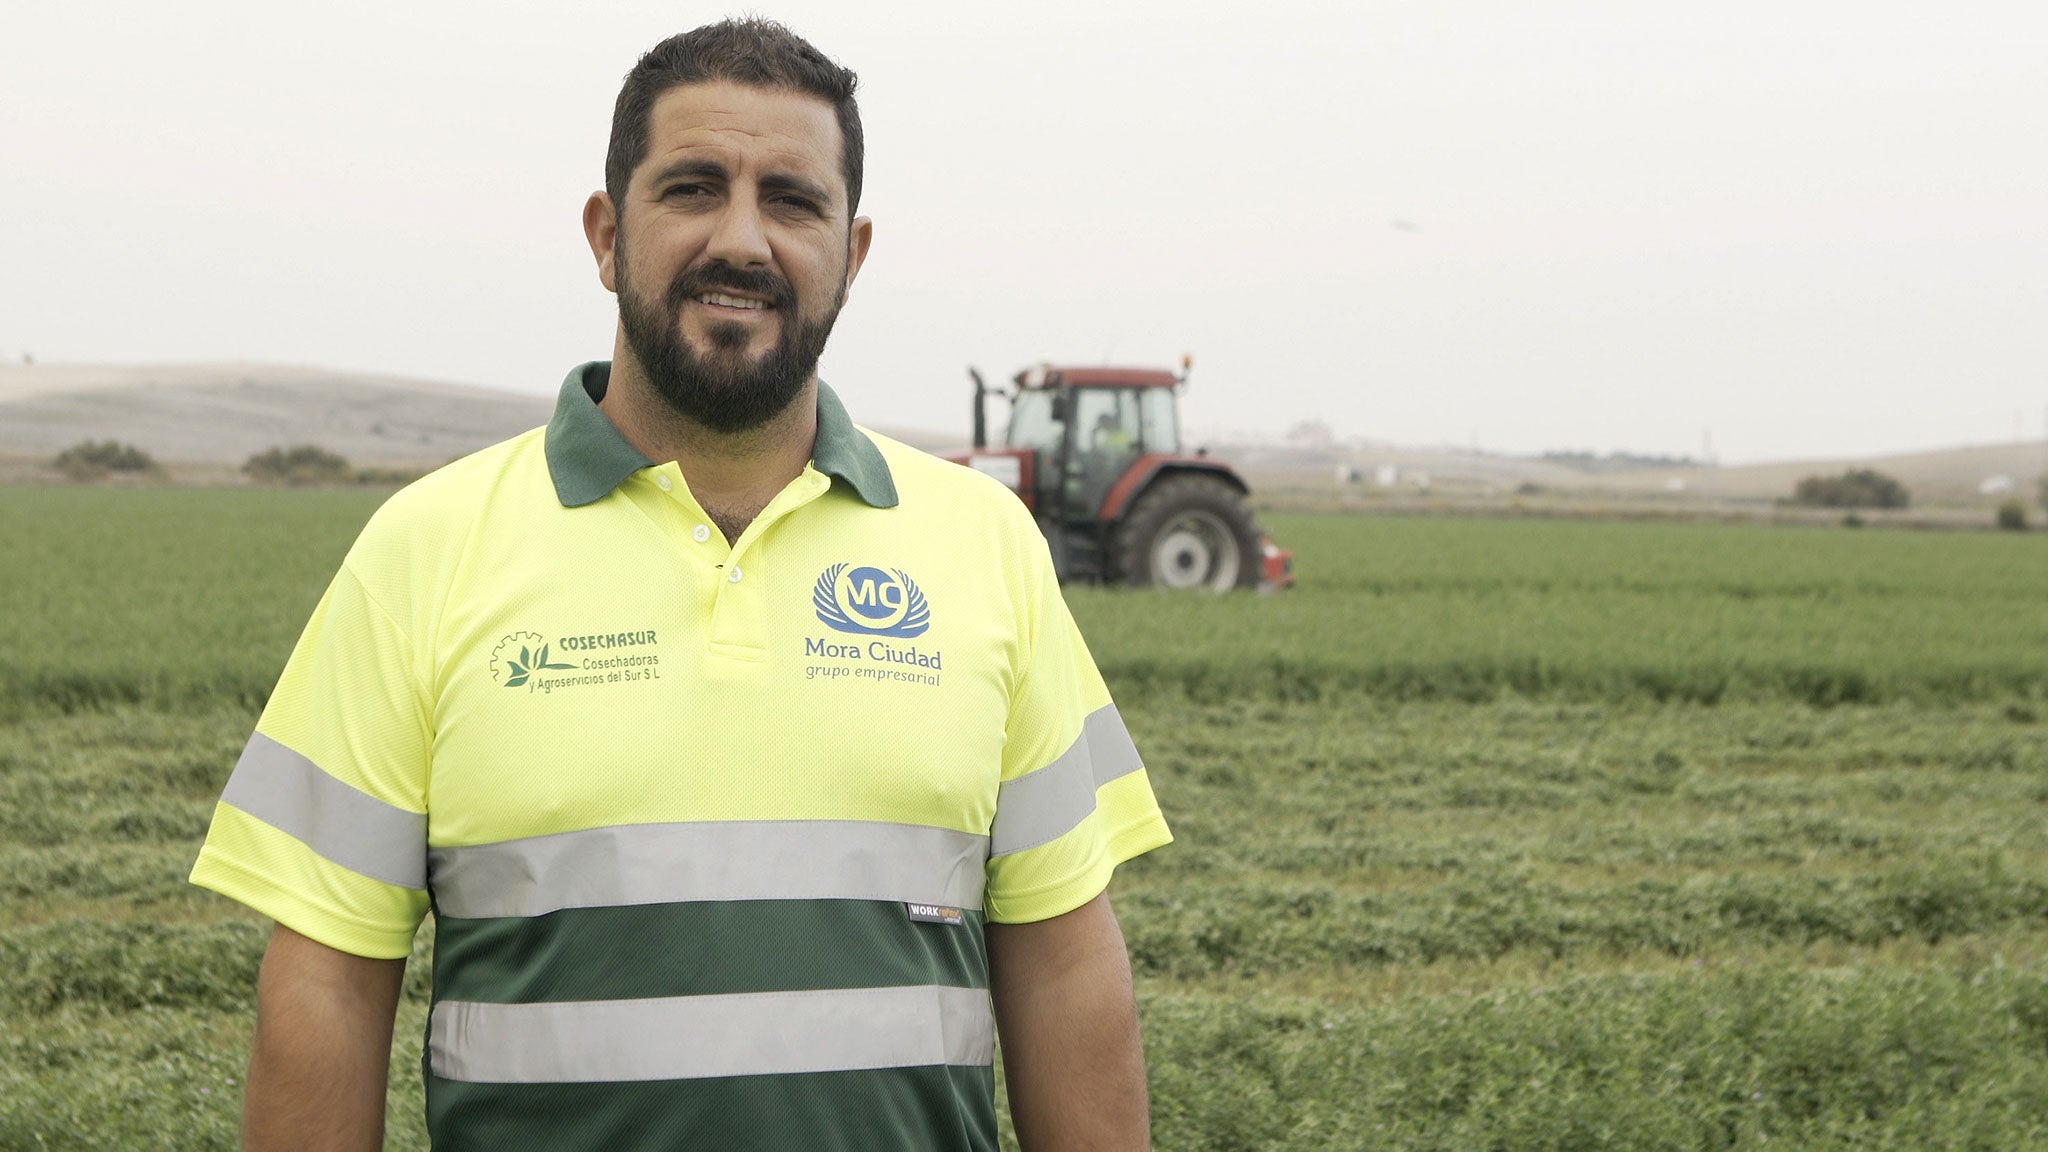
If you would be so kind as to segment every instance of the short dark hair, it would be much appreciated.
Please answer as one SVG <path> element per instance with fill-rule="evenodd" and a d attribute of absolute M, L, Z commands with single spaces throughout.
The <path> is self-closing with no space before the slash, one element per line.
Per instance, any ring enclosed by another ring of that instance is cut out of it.
<path fill-rule="evenodd" d="M 760 88 L 788 90 L 820 98 L 833 106 L 841 133 L 841 166 L 847 189 L 849 219 L 857 212 L 861 190 L 864 155 L 863 133 L 855 95 L 858 78 L 779 22 L 749 17 L 707 25 L 667 38 L 643 55 L 627 74 L 616 99 L 605 166 L 605 189 L 621 217 L 631 173 L 647 155 L 648 125 L 654 103 L 671 88 L 722 81 Z"/>

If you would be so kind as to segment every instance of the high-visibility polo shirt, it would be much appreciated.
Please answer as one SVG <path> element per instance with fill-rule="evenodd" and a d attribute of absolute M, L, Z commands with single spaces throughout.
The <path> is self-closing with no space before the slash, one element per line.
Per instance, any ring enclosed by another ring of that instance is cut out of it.
<path fill-rule="evenodd" d="M 396 494 L 364 528 L 299 641 L 219 804 L 192 878 L 328 946 L 369 957 L 402 958 L 430 905 L 438 928 L 425 1074 L 435 1147 L 994 1149 L 993 1043 L 983 923 L 1036 921 L 1070 911 L 1103 892 L 1114 864 L 1171 840 L 1136 752 L 1060 596 L 1044 541 L 1021 503 L 996 481 L 858 429 L 821 383 L 813 461 L 730 543 L 696 502 L 675 463 L 649 464 L 600 412 L 608 364 L 572 371 L 551 424 L 452 464 Z"/>

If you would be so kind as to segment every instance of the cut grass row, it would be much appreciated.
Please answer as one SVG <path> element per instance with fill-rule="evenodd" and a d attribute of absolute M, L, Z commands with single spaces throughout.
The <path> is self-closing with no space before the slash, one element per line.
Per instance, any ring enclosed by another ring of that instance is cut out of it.
<path fill-rule="evenodd" d="M 1572 893 L 1487 878 L 1410 893 L 1342 897 L 1306 881 L 1283 887 L 1229 885 L 1119 893 L 1118 906 L 1136 974 L 1188 982 L 1221 975 L 1251 980 L 1301 970 L 1330 977 L 1390 966 L 1497 960 L 1521 952 L 1596 963 L 1643 953 L 1679 957 L 1717 955 L 1784 944 L 1872 947 L 1899 940 L 1939 941 L 2002 932 L 2048 932 L 2048 881 L 1989 865 L 1884 873 L 1842 882 L 1724 878 L 1698 883 L 1659 881 Z M 118 1012 L 151 1007 L 235 1008 L 249 998 L 262 939 L 247 918 L 211 923 L 169 923 L 133 916 L 116 919 L 62 919 L 0 928 L 0 1004 L 12 1013 L 41 1013 L 83 1003 Z"/>
<path fill-rule="evenodd" d="M 2042 652 L 2048 644 L 2048 539 L 1977 534 L 1871 533 L 1744 526 L 1275 516 L 1272 528 L 1296 547 L 1300 586 L 1289 594 L 1215 603 L 1163 595 L 1136 611 L 1128 592 L 1081 588 L 1069 594 L 1091 645 L 1120 694 L 1183 695 L 1205 703 L 1249 696 L 1340 703 L 1364 697 L 1472 701 L 1503 696 L 1700 702 L 1786 698 L 1822 705 L 1905 699 L 1949 703 L 2005 694 L 2035 700 L 2048 695 Z"/>
<path fill-rule="evenodd" d="M 1792 1148 L 2013 1149 L 2048 1141 L 2048 964 L 1892 969 L 1775 969 L 1570 977 L 1554 983 L 1346 1004 L 1267 993 L 1235 998 L 1169 993 L 1140 996 L 1152 1072 L 1155 1141 L 1161 1149 L 1677 1149 Z M 113 1015 L 92 1005 L 57 1008 L 0 1037 L 0 1148 L 232 1148 L 247 1009 L 150 1006 Z M 392 1075 L 390 1148 L 423 1148 L 417 1057 L 423 1003 L 413 988 L 401 1012 Z"/>
<path fill-rule="evenodd" d="M 1269 996 L 1231 1002 L 1203 997 L 1155 997 L 1145 1011 L 1154 1077 L 1155 1123 L 1161 1148 L 1262 1149 L 1472 1149 L 1499 1150 L 1813 1148 L 2002 1149 L 2040 1146 L 2048 1137 L 2048 965 L 2027 968 L 1718 972 L 1695 977 L 1623 975 L 1568 979 L 1557 984 L 1346 1007 Z"/>

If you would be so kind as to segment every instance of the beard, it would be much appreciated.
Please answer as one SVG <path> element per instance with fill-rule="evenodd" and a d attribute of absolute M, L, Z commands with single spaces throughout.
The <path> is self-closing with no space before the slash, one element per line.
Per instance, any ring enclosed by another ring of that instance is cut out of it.
<path fill-rule="evenodd" d="M 628 346 L 640 363 L 655 392 L 676 414 L 718 433 L 735 433 L 759 428 L 787 409 L 811 378 L 845 298 L 844 287 L 821 317 L 802 317 L 792 284 L 767 269 L 737 268 L 718 262 L 685 269 L 674 278 L 658 307 L 633 289 L 621 246 L 617 255 L 619 316 Z M 752 333 L 749 325 L 735 322 L 713 323 L 707 330 L 709 349 L 694 348 L 680 330 L 679 317 L 684 306 L 698 295 L 722 289 L 768 297 L 780 320 L 780 333 L 774 345 L 755 361 L 745 355 Z"/>

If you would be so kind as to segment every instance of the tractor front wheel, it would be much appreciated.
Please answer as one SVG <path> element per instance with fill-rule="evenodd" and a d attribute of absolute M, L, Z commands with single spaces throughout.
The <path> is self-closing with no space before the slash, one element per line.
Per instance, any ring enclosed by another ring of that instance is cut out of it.
<path fill-rule="evenodd" d="M 1237 491 L 1221 481 L 1198 473 L 1161 477 L 1134 504 L 1116 533 L 1118 572 L 1127 583 L 1175 589 L 1206 589 L 1214 591 L 1256 587 L 1260 576 L 1260 535 L 1252 515 Z"/>

